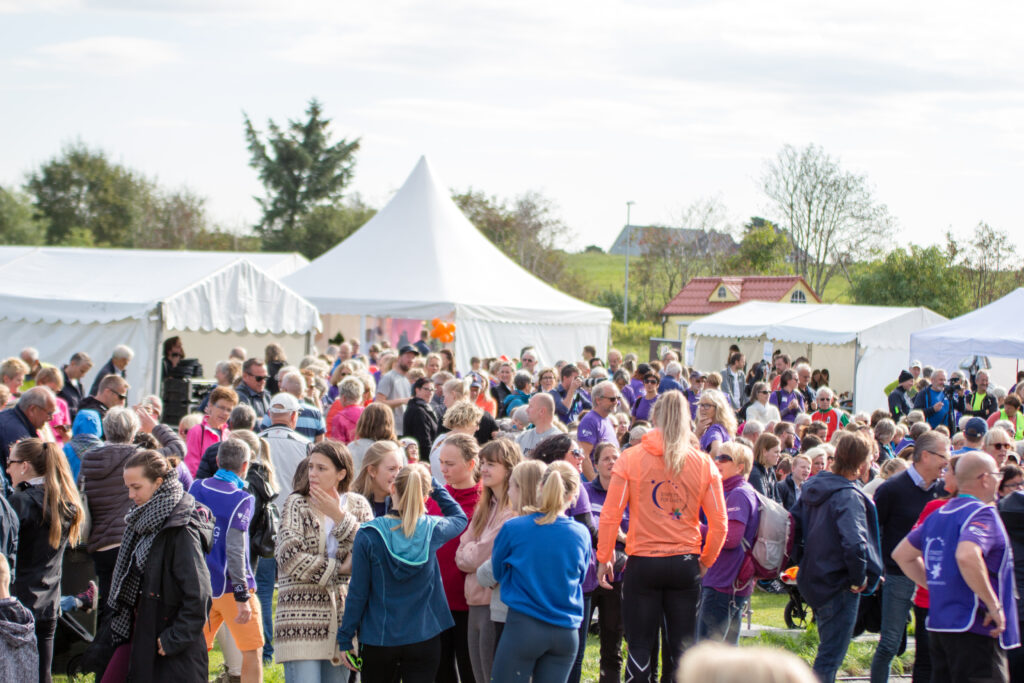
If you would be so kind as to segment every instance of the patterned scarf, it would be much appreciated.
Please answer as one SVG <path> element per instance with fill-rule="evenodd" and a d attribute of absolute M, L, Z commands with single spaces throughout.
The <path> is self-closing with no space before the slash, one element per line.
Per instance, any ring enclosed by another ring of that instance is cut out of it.
<path fill-rule="evenodd" d="M 134 614 L 149 553 L 156 536 L 173 510 L 181 500 L 184 494 L 183 488 L 177 477 L 169 475 L 148 502 L 141 506 L 131 508 L 125 517 L 127 526 L 122 540 L 114 570 L 108 604 L 114 613 L 111 623 L 111 627 L 118 643 L 130 641 Z"/>

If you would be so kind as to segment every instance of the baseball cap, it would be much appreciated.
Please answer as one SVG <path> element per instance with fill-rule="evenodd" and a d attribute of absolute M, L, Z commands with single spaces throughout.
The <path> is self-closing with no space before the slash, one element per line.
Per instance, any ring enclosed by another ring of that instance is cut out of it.
<path fill-rule="evenodd" d="M 979 417 L 972 417 L 967 422 L 964 429 L 964 434 L 973 440 L 976 440 L 986 435 L 988 430 L 988 426 L 985 420 Z"/>
<path fill-rule="evenodd" d="M 399 355 L 403 355 L 407 353 L 413 353 L 420 356 L 419 350 L 414 346 L 409 344 L 405 344 L 407 345 L 402 346 L 399 352 Z"/>
<path fill-rule="evenodd" d="M 910 366 L 912 368 L 922 368 L 923 366 L 920 360 L 913 360 Z"/>
<path fill-rule="evenodd" d="M 483 380 L 478 373 L 471 373 L 470 378 L 471 376 L 470 387 L 474 387 L 479 388 L 483 386 Z"/>
<path fill-rule="evenodd" d="M 282 392 L 273 396 L 270 403 L 269 412 L 276 414 L 285 414 L 299 411 L 300 407 L 298 400 L 291 394 Z"/>

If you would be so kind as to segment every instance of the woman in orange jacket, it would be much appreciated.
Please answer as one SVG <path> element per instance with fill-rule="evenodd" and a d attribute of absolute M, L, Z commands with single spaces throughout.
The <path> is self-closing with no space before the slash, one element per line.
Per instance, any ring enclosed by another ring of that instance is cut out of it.
<path fill-rule="evenodd" d="M 609 589 L 614 548 L 623 513 L 628 504 L 630 517 L 626 543 L 628 559 L 623 582 L 623 620 L 628 649 L 626 680 L 642 683 L 651 681 L 651 653 L 658 641 L 659 627 L 665 623 L 671 669 L 673 674 L 685 646 L 694 640 L 701 577 L 717 558 L 726 540 L 727 518 L 721 475 L 709 456 L 699 451 L 692 437 L 688 405 L 682 393 L 669 390 L 658 399 L 652 411 L 653 430 L 646 434 L 638 446 L 625 450 L 615 465 L 600 519 L 597 557 L 599 582 Z M 707 535 L 702 545 L 700 514 L 702 510 L 707 521 Z"/>

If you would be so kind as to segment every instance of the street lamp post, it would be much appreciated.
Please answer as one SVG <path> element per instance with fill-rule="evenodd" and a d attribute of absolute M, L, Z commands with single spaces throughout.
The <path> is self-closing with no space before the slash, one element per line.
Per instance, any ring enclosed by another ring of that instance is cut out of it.
<path fill-rule="evenodd" d="M 623 314 L 623 322 L 625 325 L 628 321 L 629 293 L 629 262 L 631 247 L 631 227 L 630 218 L 631 206 L 635 203 L 632 201 L 626 201 L 627 211 L 627 220 L 626 224 L 627 240 L 626 250 L 625 273 L 625 294 Z"/>

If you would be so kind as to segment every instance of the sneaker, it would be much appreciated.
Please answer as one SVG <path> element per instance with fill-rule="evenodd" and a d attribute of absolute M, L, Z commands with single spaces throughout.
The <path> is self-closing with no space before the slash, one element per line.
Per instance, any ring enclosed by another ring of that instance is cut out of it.
<path fill-rule="evenodd" d="M 86 590 L 76 595 L 75 598 L 81 607 L 80 607 L 86 614 L 97 608 L 98 604 L 98 589 L 97 585 L 94 581 L 90 581 Z"/>

